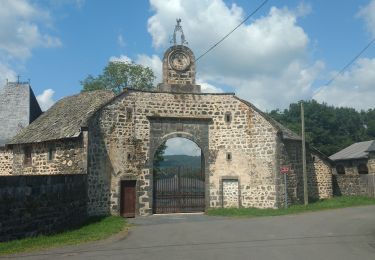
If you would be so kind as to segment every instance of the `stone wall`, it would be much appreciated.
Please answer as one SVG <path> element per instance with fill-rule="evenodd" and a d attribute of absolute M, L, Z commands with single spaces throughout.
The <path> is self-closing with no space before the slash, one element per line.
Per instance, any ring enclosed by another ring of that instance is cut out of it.
<path fill-rule="evenodd" d="M 309 191 L 309 196 L 314 199 L 325 199 L 330 198 L 333 196 L 331 163 L 325 158 L 321 155 L 312 151 L 311 152 L 312 163 L 309 164 L 310 168 L 308 168 L 308 181 L 309 187 L 310 193 Z"/>
<path fill-rule="evenodd" d="M 332 197 L 332 176 L 330 162 L 321 155 L 311 150 L 307 146 L 306 153 L 306 162 L 308 190 L 308 195 L 311 200 L 323 199 Z M 288 201 L 292 203 L 302 203 L 304 200 L 303 177 L 302 162 L 302 152 L 301 141 L 285 141 L 283 145 L 281 145 L 280 160 L 280 165 L 284 165 L 289 166 L 290 171 L 287 175 L 288 193 Z M 284 180 L 280 177 L 279 181 L 281 182 L 279 193 L 283 195 L 279 197 L 279 204 L 284 206 Z"/>
<path fill-rule="evenodd" d="M 375 174 L 375 151 L 373 152 L 369 152 L 367 166 L 368 166 L 369 174 Z"/>
<path fill-rule="evenodd" d="M 350 196 L 354 196 L 359 195 L 361 194 L 360 181 L 360 175 L 358 174 L 346 175 L 348 174 L 342 175 L 338 175 L 334 174 L 332 179 L 333 185 L 333 192 L 334 196 L 343 196 L 341 195 Z"/>
<path fill-rule="evenodd" d="M 222 181 L 223 189 L 223 207 L 226 208 L 238 208 L 239 206 L 239 187 L 238 180 L 236 179 L 225 179 L 225 177 Z"/>
<path fill-rule="evenodd" d="M 11 150 L 4 147 L 0 147 L 0 176 L 3 175 L 7 176 L 13 173 L 12 165 L 13 161 L 13 154 Z"/>
<path fill-rule="evenodd" d="M 12 145 L 13 153 L 13 175 L 37 175 L 74 174 L 82 174 L 86 173 L 87 165 L 86 159 L 87 153 L 87 144 L 85 144 L 85 131 L 80 137 L 76 138 L 52 141 L 32 144 L 18 145 Z M 32 160 L 31 164 L 25 164 L 25 147 L 30 147 Z M 50 161 L 49 155 L 51 148 L 53 155 Z"/>
<path fill-rule="evenodd" d="M 37 176 L 4 176 L 0 177 L 0 242 L 8 240 L 41 234 L 47 234 L 66 229 L 75 225 L 82 223 L 86 218 L 87 189 L 86 182 L 86 175 L 71 175 Z"/>
<path fill-rule="evenodd" d="M 224 176 L 237 177 L 240 184 L 240 206 L 247 207 L 273 208 L 277 206 L 276 181 L 275 172 L 277 167 L 276 159 L 277 130 L 259 112 L 235 97 L 231 94 L 189 94 L 134 92 L 130 91 L 121 95 L 97 113 L 90 123 L 89 130 L 89 213 L 93 215 L 109 211 L 113 214 L 119 214 L 119 208 L 120 180 L 131 179 L 137 180 L 137 213 L 143 215 L 152 214 L 152 161 L 155 145 L 160 140 L 166 140 L 172 137 L 181 136 L 189 138 L 199 144 L 204 154 L 207 191 L 206 200 L 206 207 L 221 207 L 223 202 L 221 178 Z M 208 131 L 208 143 L 207 148 L 202 140 L 206 137 L 185 124 L 206 124 Z M 155 136 L 156 126 L 150 124 L 152 118 L 164 118 L 174 122 L 163 123 L 159 125 L 162 135 Z M 172 123 L 174 128 L 170 128 Z"/>

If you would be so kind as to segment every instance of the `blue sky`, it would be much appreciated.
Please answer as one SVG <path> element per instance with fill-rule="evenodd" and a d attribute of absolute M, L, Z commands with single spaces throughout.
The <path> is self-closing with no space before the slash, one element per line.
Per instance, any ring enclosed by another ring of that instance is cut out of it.
<path fill-rule="evenodd" d="M 16 75 L 21 75 L 21 80 L 31 79 L 31 84 L 42 105 L 45 109 L 59 99 L 79 92 L 81 88 L 80 82 L 89 74 L 98 75 L 110 59 L 129 59 L 151 67 L 160 80 L 160 61 L 164 51 L 169 45 L 169 40 L 174 28 L 176 18 L 181 17 L 184 31 L 190 47 L 197 57 L 229 31 L 263 1 L 227 0 L 192 0 L 188 1 L 176 0 L 127 1 L 113 0 L 104 1 L 96 0 L 0 0 L 0 80 L 3 86 L 6 79 L 14 80 Z M 374 108 L 375 84 L 375 43 L 348 70 L 330 85 L 322 88 L 318 94 L 314 94 L 370 41 L 375 35 L 375 0 L 283 1 L 270 0 L 264 7 L 235 32 L 221 45 L 200 60 L 197 67 L 197 79 L 205 91 L 230 91 L 253 103 L 263 110 L 287 107 L 289 103 L 313 97 L 319 101 L 339 106 L 350 106 L 359 109 Z"/>

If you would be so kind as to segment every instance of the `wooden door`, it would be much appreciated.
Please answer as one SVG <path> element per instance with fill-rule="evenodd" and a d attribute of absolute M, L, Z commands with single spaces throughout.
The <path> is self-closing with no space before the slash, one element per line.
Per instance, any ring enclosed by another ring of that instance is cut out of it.
<path fill-rule="evenodd" d="M 130 181 L 122 181 L 121 184 L 121 194 L 120 203 L 121 203 L 120 211 L 121 216 L 129 218 L 135 217 L 136 205 L 136 183 L 135 179 Z"/>

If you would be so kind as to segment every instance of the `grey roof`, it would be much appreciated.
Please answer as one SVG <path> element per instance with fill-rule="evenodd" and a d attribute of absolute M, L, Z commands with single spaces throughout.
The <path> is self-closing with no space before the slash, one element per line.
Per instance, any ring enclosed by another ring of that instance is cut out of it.
<path fill-rule="evenodd" d="M 353 144 L 334 154 L 329 157 L 331 160 L 335 161 L 340 160 L 359 159 L 368 158 L 368 150 L 373 143 L 374 145 L 374 139 L 370 141 L 358 142 Z"/>
<path fill-rule="evenodd" d="M 55 104 L 32 123 L 17 134 L 8 144 L 33 143 L 66 138 L 78 137 L 81 132 L 81 128 L 87 126 L 87 123 L 92 114 L 114 97 L 114 93 L 110 91 L 99 90 L 97 91 L 84 92 L 73 96 L 69 96 L 62 99 Z"/>
<path fill-rule="evenodd" d="M 375 141 L 373 141 L 369 148 L 368 147 L 367 152 L 375 152 Z"/>

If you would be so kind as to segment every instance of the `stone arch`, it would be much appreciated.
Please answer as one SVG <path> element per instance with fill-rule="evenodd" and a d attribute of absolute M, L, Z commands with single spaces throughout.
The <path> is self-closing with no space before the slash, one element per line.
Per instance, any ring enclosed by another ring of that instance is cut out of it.
<path fill-rule="evenodd" d="M 175 138 L 184 138 L 189 140 L 195 143 L 201 150 L 201 156 L 202 154 L 203 158 L 207 158 L 207 154 L 205 154 L 209 151 L 204 151 L 201 146 L 205 146 L 198 141 L 200 140 L 190 133 L 186 132 L 173 132 L 165 135 L 158 140 L 152 148 L 153 149 L 150 153 L 150 164 L 152 164 L 154 159 L 154 155 L 155 155 L 157 149 L 165 142 L 170 139 Z"/>
<path fill-rule="evenodd" d="M 154 184 L 153 175 L 153 163 L 155 152 L 162 143 L 172 138 L 178 137 L 185 138 L 193 142 L 201 149 L 202 169 L 204 171 L 205 181 L 205 201 L 206 209 L 209 205 L 209 180 L 210 176 L 209 169 L 209 126 L 211 123 L 211 119 L 181 118 L 155 117 L 149 117 L 150 125 L 150 136 L 147 167 L 148 169 L 148 174 L 147 178 L 149 179 L 150 183 L 149 187 L 146 192 L 149 199 L 151 211 L 153 207 L 153 182 Z"/>

